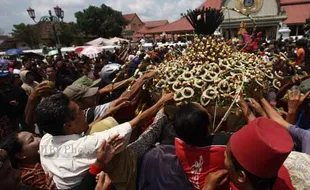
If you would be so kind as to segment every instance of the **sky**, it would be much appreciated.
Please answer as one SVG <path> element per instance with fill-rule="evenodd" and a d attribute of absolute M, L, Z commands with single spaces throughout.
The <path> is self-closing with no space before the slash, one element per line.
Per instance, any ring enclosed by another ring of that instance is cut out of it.
<path fill-rule="evenodd" d="M 124 14 L 131 13 L 137 13 L 143 22 L 144 21 L 166 19 L 170 21 L 174 21 L 180 18 L 180 14 L 185 12 L 189 9 L 193 9 L 201 5 L 206 0 L 1 0 L 0 13 L 0 35 L 2 29 L 5 35 L 11 33 L 14 24 L 24 23 L 27 24 L 33 24 L 33 22 L 30 18 L 26 10 L 30 7 L 35 9 L 36 16 L 36 20 L 38 20 L 43 16 L 48 15 L 48 10 L 50 10 L 54 13 L 53 7 L 57 5 L 64 9 L 65 16 L 64 21 L 76 21 L 74 14 L 76 12 L 81 11 L 91 5 L 99 6 L 103 3 L 111 7 L 116 10 L 120 11 Z"/>

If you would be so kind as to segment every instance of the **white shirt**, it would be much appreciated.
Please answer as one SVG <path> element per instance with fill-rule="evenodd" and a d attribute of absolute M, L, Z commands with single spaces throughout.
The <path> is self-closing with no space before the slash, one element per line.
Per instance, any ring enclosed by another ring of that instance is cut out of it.
<path fill-rule="evenodd" d="M 145 40 L 143 39 L 141 39 L 140 42 L 143 46 L 145 44 Z"/>
<path fill-rule="evenodd" d="M 18 69 L 14 69 L 13 72 L 13 74 L 20 74 L 20 70 Z"/>
<path fill-rule="evenodd" d="M 88 116 L 90 113 L 93 119 L 92 121 L 94 121 L 98 118 L 102 116 L 103 116 L 110 106 L 111 102 L 108 103 L 96 106 L 93 111 L 90 112 L 90 110 L 93 108 L 91 108 L 86 109 L 85 113 L 87 121 L 88 120 L 87 118 L 91 116 Z"/>
<path fill-rule="evenodd" d="M 304 153 L 292 151 L 285 161 L 283 165 L 287 168 L 290 175 L 290 177 L 292 181 L 292 185 L 293 185 L 295 189 L 310 189 L 310 172 L 309 168 L 310 164 L 310 155 Z"/>
<path fill-rule="evenodd" d="M 104 140 L 106 140 L 111 136 L 117 134 L 125 137 L 125 141 L 123 147 L 118 152 L 123 151 L 129 142 L 132 129 L 129 123 L 127 122 L 105 131 L 82 137 L 81 135 L 76 134 L 72 135 L 58 136 L 53 136 L 49 134 L 45 134 L 42 138 L 40 142 L 40 148 L 39 148 L 41 164 L 45 172 L 49 172 L 53 174 L 53 179 L 58 189 L 70 189 L 74 187 L 80 183 L 92 163 L 94 163 L 96 159 L 96 151 L 100 146 Z"/>

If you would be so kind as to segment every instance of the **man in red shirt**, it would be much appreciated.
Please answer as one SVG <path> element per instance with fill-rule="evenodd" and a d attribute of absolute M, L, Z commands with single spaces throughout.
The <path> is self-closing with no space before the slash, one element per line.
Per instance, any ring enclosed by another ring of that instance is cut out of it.
<path fill-rule="evenodd" d="M 189 104 L 182 105 L 176 113 L 174 119 L 174 128 L 177 135 L 174 142 L 176 151 L 176 155 L 185 173 L 195 189 L 201 189 L 204 184 L 206 176 L 210 173 L 221 169 L 225 169 L 224 160 L 225 159 L 224 154 L 226 150 L 226 145 L 229 139 L 230 135 L 225 133 L 211 134 L 211 126 L 208 113 L 202 106 L 198 104 L 191 103 Z M 228 181 L 221 186 L 221 190 L 230 189 Z"/>
<path fill-rule="evenodd" d="M 225 133 L 211 134 L 209 131 L 211 126 L 209 116 L 205 109 L 200 104 L 190 103 L 179 107 L 171 123 L 165 116 L 165 128 L 169 129 L 172 134 L 168 134 L 174 139 L 174 146 L 163 143 L 149 151 L 143 156 L 141 164 L 139 182 L 139 189 L 148 189 L 152 190 L 161 189 L 178 190 L 180 189 L 185 190 L 202 189 L 204 185 L 206 176 L 210 173 L 225 168 L 224 160 L 225 160 L 224 154 L 230 135 Z M 230 185 L 228 181 L 219 188 L 222 190 L 230 190 Z"/>

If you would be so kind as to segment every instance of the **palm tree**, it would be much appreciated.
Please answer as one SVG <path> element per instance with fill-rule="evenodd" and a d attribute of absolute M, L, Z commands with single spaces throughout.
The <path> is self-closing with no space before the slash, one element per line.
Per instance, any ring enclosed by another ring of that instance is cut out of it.
<path fill-rule="evenodd" d="M 26 25 L 23 23 L 17 25 L 13 25 L 12 33 L 11 33 L 14 38 L 19 39 L 19 40 L 24 42 L 31 48 L 35 47 L 38 43 L 39 45 L 39 37 L 34 29 L 35 26 Z"/>

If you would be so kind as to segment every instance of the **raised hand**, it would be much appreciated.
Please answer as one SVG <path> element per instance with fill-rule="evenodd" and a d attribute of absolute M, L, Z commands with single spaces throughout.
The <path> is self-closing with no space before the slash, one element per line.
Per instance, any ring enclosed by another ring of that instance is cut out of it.
<path fill-rule="evenodd" d="M 111 137 L 106 141 L 104 141 L 97 151 L 97 156 L 96 165 L 97 165 L 101 168 L 112 160 L 116 152 L 123 146 L 124 142 L 124 138 L 118 134 Z"/>
<path fill-rule="evenodd" d="M 262 116 L 268 117 L 267 116 L 267 115 L 265 111 L 262 107 L 255 99 L 251 98 L 249 100 L 249 106 L 253 109 L 259 114 Z"/>
<path fill-rule="evenodd" d="M 116 113 L 118 110 L 124 107 L 125 107 L 129 106 L 131 102 L 127 100 L 129 99 L 126 97 L 121 97 L 113 101 L 110 105 L 109 110 L 111 113 L 112 114 Z"/>
<path fill-rule="evenodd" d="M 310 91 L 308 92 L 304 95 L 302 95 L 299 89 L 292 89 L 294 90 L 289 90 L 288 93 L 288 110 L 291 111 L 297 111 L 299 107 L 310 94 Z"/>
<path fill-rule="evenodd" d="M 257 100 L 258 101 L 259 101 L 264 98 L 264 96 L 263 89 L 261 88 L 255 88 L 253 94 L 253 98 Z"/>
<path fill-rule="evenodd" d="M 247 119 L 248 123 L 256 119 L 256 118 L 252 111 L 249 107 L 247 102 L 245 101 L 243 97 L 242 92 L 240 94 L 238 103 L 241 108 L 243 114 L 246 119 Z M 234 99 L 236 97 L 230 97 Z"/>
<path fill-rule="evenodd" d="M 54 83 L 49 81 L 44 81 L 42 82 L 38 85 L 35 87 L 35 91 L 29 96 L 32 96 L 34 98 L 40 98 L 45 97 L 50 95 L 55 91 L 54 87 Z"/>
<path fill-rule="evenodd" d="M 160 101 L 165 104 L 166 103 L 171 100 L 173 99 L 174 93 L 165 91 L 164 92 L 163 90 L 162 95 L 159 101 Z"/>

